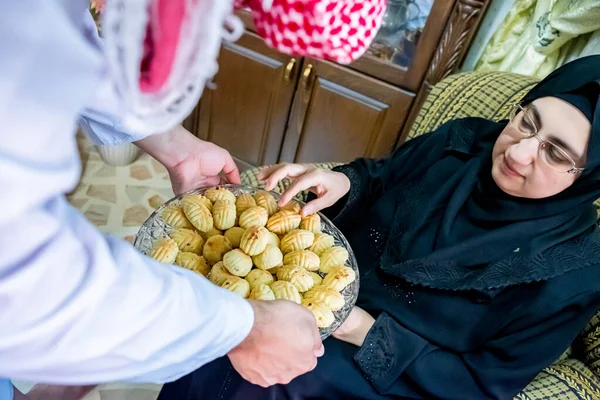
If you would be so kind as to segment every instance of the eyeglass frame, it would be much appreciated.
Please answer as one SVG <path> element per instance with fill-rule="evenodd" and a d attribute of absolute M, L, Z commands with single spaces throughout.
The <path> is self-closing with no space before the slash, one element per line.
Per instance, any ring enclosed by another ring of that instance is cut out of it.
<path fill-rule="evenodd" d="M 545 139 L 539 134 L 538 129 L 535 123 L 524 107 L 520 103 L 516 103 L 511 107 L 511 111 L 509 116 L 509 120 L 512 124 L 519 112 L 523 112 L 523 113 L 528 119 L 534 130 L 533 134 L 530 135 L 529 138 L 536 137 L 540 143 L 539 149 L 545 144 L 549 144 L 553 146 L 560 151 L 563 156 L 569 161 L 570 161 L 572 165 L 571 169 L 564 171 L 559 171 L 550 165 L 545 161 L 543 162 L 547 165 L 554 171 L 558 173 L 562 173 L 577 174 L 581 173 L 585 168 L 581 168 L 577 167 L 575 161 L 562 148 L 551 141 Z M 517 130 L 522 133 L 527 134 L 527 132 L 523 132 L 517 125 Z"/>

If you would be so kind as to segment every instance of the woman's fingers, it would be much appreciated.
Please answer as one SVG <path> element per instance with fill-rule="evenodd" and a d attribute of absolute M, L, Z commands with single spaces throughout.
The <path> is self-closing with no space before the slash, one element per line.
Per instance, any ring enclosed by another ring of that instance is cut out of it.
<path fill-rule="evenodd" d="M 309 202 L 302 208 L 301 212 L 301 216 L 305 217 L 308 215 L 316 213 L 320 211 L 333 205 L 337 201 L 328 191 L 322 196 L 317 198 Z"/>
<path fill-rule="evenodd" d="M 276 187 L 277 183 L 289 176 L 290 177 L 298 177 L 306 172 L 306 167 L 302 165 L 298 164 L 283 164 L 278 168 L 271 171 L 268 176 L 264 178 L 265 180 L 265 190 L 272 190 Z"/>
<path fill-rule="evenodd" d="M 278 165 L 266 166 L 261 168 L 257 176 L 257 180 L 261 181 L 267 178 L 276 169 L 280 167 L 280 164 L 276 164 Z"/>
<path fill-rule="evenodd" d="M 257 176 L 258 179 L 262 181 L 266 179 L 275 171 L 290 165 L 290 164 L 283 162 L 285 163 L 274 164 L 276 165 L 265 166 L 261 168 Z"/>
<path fill-rule="evenodd" d="M 294 197 L 300 192 L 308 189 L 319 184 L 318 175 L 312 172 L 302 176 L 294 181 L 285 191 L 279 201 L 279 206 L 284 206 Z"/>

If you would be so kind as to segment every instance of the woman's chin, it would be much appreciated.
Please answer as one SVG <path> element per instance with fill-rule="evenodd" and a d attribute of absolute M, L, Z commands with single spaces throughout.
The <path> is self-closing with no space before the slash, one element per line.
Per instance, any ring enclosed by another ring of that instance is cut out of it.
<path fill-rule="evenodd" d="M 513 179 L 505 174 L 503 172 L 499 166 L 494 165 L 492 169 L 492 177 L 497 186 L 504 192 L 509 195 L 516 197 L 523 197 L 519 193 L 517 185 L 517 182 Z"/>

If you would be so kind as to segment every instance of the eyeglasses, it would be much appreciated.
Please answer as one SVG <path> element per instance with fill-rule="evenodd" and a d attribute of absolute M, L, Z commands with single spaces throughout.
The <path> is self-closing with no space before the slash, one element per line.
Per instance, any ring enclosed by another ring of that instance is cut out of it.
<path fill-rule="evenodd" d="M 566 151 L 559 146 L 545 139 L 539 135 L 538 130 L 532 118 L 527 111 L 518 103 L 514 105 L 510 115 L 510 121 L 516 124 L 517 131 L 525 135 L 526 138 L 536 137 L 540 141 L 539 152 L 542 160 L 552 169 L 557 172 L 562 173 L 578 174 L 584 170 L 584 168 L 578 168 L 572 158 L 568 155 Z M 522 118 L 518 122 L 516 117 L 522 112 Z"/>

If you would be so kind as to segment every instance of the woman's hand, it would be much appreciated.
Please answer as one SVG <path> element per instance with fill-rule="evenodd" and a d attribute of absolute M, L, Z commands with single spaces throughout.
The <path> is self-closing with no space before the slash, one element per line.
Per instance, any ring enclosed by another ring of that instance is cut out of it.
<path fill-rule="evenodd" d="M 338 339 L 355 345 L 361 347 L 369 331 L 375 323 L 375 320 L 372 316 L 362 309 L 358 307 L 354 307 L 346 320 L 332 335 Z"/>
<path fill-rule="evenodd" d="M 306 204 L 302 211 L 303 216 L 315 213 L 334 204 L 348 192 L 350 188 L 350 182 L 346 175 L 341 173 L 317 168 L 317 167 L 310 165 L 281 163 L 273 166 L 263 168 L 259 174 L 258 179 L 265 182 L 265 189 L 270 190 L 274 189 L 278 182 L 287 177 L 292 183 L 283 194 L 279 202 L 279 206 L 284 206 L 295 196 L 300 192 L 304 190 L 308 190 L 317 195 L 318 198 Z"/>

